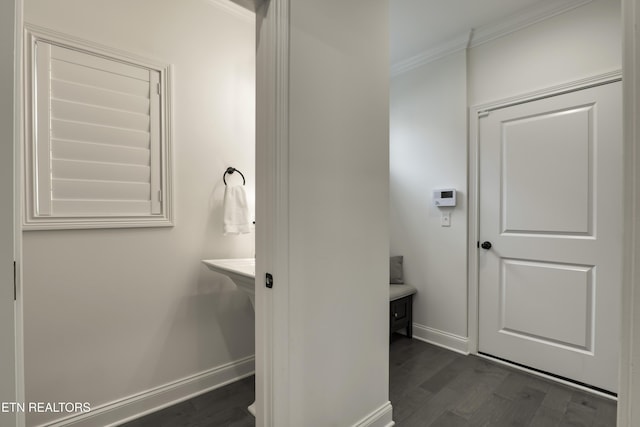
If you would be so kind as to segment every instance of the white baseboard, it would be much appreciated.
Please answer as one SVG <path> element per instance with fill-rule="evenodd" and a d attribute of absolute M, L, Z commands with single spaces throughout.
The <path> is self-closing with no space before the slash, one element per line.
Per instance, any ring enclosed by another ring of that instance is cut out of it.
<path fill-rule="evenodd" d="M 413 326 L 413 338 L 463 354 L 468 355 L 469 353 L 469 342 L 468 338 L 442 331 L 422 325 L 414 323 Z"/>
<path fill-rule="evenodd" d="M 53 422 L 44 424 L 38 427 L 61 427 L 65 426 L 82 427 L 105 427 L 116 426 L 186 400 L 236 381 L 253 374 L 255 370 L 255 356 L 250 356 L 182 379 L 159 387 L 94 408 L 89 412 L 64 418 Z"/>
<path fill-rule="evenodd" d="M 352 426 L 355 427 L 391 427 L 395 425 L 394 421 L 392 419 L 392 406 L 390 402 L 386 402 L 386 403 L 358 422 Z"/>

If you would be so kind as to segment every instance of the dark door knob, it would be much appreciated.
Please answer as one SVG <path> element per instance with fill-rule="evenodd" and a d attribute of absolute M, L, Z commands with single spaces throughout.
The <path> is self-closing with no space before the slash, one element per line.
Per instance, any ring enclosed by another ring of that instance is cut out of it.
<path fill-rule="evenodd" d="M 486 250 L 491 249 L 492 245 L 491 242 L 487 241 L 486 241 L 481 244 L 481 247 Z"/>

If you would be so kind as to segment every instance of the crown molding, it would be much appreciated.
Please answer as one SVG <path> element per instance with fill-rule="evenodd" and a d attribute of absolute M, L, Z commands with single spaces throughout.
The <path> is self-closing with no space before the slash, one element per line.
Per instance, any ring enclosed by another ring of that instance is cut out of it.
<path fill-rule="evenodd" d="M 258 11 L 258 10 L 266 0 L 229 0 L 236 4 L 254 13 Z"/>
<path fill-rule="evenodd" d="M 559 0 L 553 3 L 529 8 L 506 19 L 471 30 L 437 46 L 429 49 L 409 58 L 397 62 L 391 65 L 391 76 L 393 77 L 442 58 L 464 49 L 475 47 L 507 35 L 548 19 L 592 2 L 593 0 Z"/>
<path fill-rule="evenodd" d="M 391 76 L 393 77 L 419 67 L 428 63 L 435 61 L 459 51 L 466 49 L 469 43 L 472 32 L 471 30 L 468 35 L 460 35 L 448 41 L 414 56 L 391 65 Z"/>
<path fill-rule="evenodd" d="M 480 45 L 523 29 L 527 27 L 582 6 L 592 2 L 594 0 L 566 0 L 527 9 L 520 13 L 514 15 L 508 19 L 491 24 L 479 27 L 474 31 L 474 35 L 469 47 L 473 48 Z"/>
<path fill-rule="evenodd" d="M 205 0 L 210 4 L 228 13 L 248 22 L 255 22 L 255 13 L 248 9 L 230 0 Z"/>

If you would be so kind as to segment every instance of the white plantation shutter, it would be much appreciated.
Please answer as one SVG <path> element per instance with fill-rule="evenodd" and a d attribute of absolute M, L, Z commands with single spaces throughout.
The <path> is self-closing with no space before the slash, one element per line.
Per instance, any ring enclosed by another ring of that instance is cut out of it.
<path fill-rule="evenodd" d="M 62 46 L 43 40 L 35 40 L 33 46 L 33 144 L 32 149 L 33 191 L 32 198 L 34 222 L 51 218 L 84 218 L 86 222 L 92 218 L 165 218 L 163 199 L 162 136 L 161 71 L 87 51 Z"/>

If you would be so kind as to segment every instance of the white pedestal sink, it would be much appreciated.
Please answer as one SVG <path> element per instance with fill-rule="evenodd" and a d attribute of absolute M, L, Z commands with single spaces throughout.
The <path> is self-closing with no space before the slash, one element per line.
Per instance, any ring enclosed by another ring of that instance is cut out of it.
<path fill-rule="evenodd" d="M 240 258 L 236 259 L 221 259 L 201 260 L 210 270 L 228 276 L 236 285 L 240 289 L 247 293 L 250 299 L 252 305 L 255 310 L 255 258 Z M 255 416 L 255 402 L 248 407 L 249 412 Z"/>
<path fill-rule="evenodd" d="M 236 259 L 219 259 L 203 260 L 202 262 L 211 270 L 227 276 L 242 290 L 248 294 L 252 304 L 255 308 L 255 258 L 238 258 Z"/>

